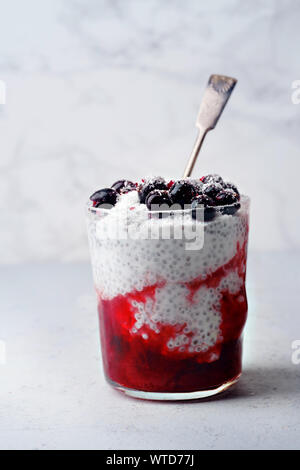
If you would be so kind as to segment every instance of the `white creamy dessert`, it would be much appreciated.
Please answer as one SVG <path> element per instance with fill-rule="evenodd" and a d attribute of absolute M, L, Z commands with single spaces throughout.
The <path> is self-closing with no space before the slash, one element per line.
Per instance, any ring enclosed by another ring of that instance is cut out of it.
<path fill-rule="evenodd" d="M 221 299 L 227 291 L 229 295 L 239 293 L 244 284 L 246 259 L 243 255 L 240 261 L 230 265 L 231 260 L 238 256 L 239 251 L 246 252 L 248 229 L 248 199 L 242 196 L 239 200 L 239 209 L 232 215 L 220 212 L 210 221 L 194 220 L 190 209 L 186 212 L 176 211 L 171 215 L 164 211 L 162 219 L 151 212 L 146 204 L 140 202 L 138 191 L 132 190 L 119 195 L 115 204 L 111 209 L 89 206 L 88 230 L 91 248 L 94 278 L 97 291 L 102 300 L 110 301 L 120 296 L 128 297 L 135 320 L 129 332 L 133 335 L 140 335 L 145 341 L 149 340 L 149 332 L 159 333 L 163 325 L 178 325 L 177 332 L 172 331 L 166 341 L 167 350 L 190 354 L 212 352 L 205 360 L 210 362 L 218 359 L 218 352 L 212 348 L 222 341 L 222 324 Z M 196 250 L 189 250 L 187 240 L 183 239 L 149 239 L 149 233 L 160 233 L 157 229 L 169 228 L 171 224 L 176 230 L 195 225 L 204 236 L 203 246 Z M 137 292 L 142 292 L 150 286 L 155 286 L 155 294 L 138 300 L 133 296 Z M 199 191 L 206 187 L 199 180 L 193 182 Z M 223 269 L 214 282 L 210 282 L 211 277 Z M 240 303 L 246 301 L 241 293 Z"/>

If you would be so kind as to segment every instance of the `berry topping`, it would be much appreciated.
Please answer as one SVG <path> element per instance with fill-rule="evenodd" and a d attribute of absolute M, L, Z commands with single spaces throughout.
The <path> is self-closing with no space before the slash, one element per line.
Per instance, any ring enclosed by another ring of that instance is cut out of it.
<path fill-rule="evenodd" d="M 168 191 L 164 190 L 154 190 L 150 193 L 149 193 L 146 199 L 146 204 L 148 209 L 151 210 L 168 210 L 168 208 L 172 205 L 172 201 Z M 156 206 L 160 206 L 159 208 Z"/>
<path fill-rule="evenodd" d="M 188 181 L 181 180 L 174 183 L 170 190 L 170 195 L 172 200 L 174 204 L 179 204 L 183 209 L 184 205 L 190 205 L 192 201 L 195 197 L 197 194 L 196 188 L 195 187 L 192 183 Z"/>
<path fill-rule="evenodd" d="M 217 213 L 215 208 L 213 207 L 206 207 L 204 211 L 204 221 L 207 222 L 211 221 L 216 217 Z"/>
<path fill-rule="evenodd" d="M 238 198 L 239 201 L 240 197 L 240 194 L 237 188 L 233 183 L 227 182 L 225 184 L 225 188 L 228 189 L 232 189 L 236 194 Z"/>
<path fill-rule="evenodd" d="M 136 189 L 136 185 L 132 182 L 128 180 L 119 180 L 112 185 L 112 188 L 119 193 L 126 193 Z"/>
<path fill-rule="evenodd" d="M 139 196 L 140 202 L 144 204 L 148 195 L 148 194 L 157 189 L 162 191 L 168 189 L 168 187 L 164 179 L 160 177 L 158 177 L 150 180 L 141 185 L 139 189 Z"/>
<path fill-rule="evenodd" d="M 212 206 L 214 205 L 214 201 L 210 198 L 207 196 L 203 194 L 200 195 L 196 197 L 192 203 L 192 217 L 195 219 L 202 216 L 201 211 L 197 211 L 197 209 L 201 209 L 204 205 L 204 221 L 206 222 L 210 221 L 214 219 L 216 215 L 216 209 Z M 199 212 L 199 217 L 198 215 Z"/>
<path fill-rule="evenodd" d="M 238 201 L 239 199 L 239 195 L 232 189 L 225 189 L 222 191 L 215 197 L 216 205 L 220 206 L 219 211 L 223 214 L 229 215 L 233 215 L 238 211 L 240 207 L 240 203 Z"/>
<path fill-rule="evenodd" d="M 198 206 L 202 205 L 206 207 L 207 206 L 214 206 L 215 204 L 213 199 L 209 197 L 204 194 L 201 194 L 197 196 L 192 203 L 192 208 L 196 208 Z"/>
<path fill-rule="evenodd" d="M 217 183 L 221 184 L 222 186 L 224 183 L 222 177 L 217 174 L 210 174 L 201 178 L 201 180 L 204 184 Z"/>
<path fill-rule="evenodd" d="M 201 194 L 202 193 L 204 184 L 203 183 L 200 179 L 191 179 L 188 181 L 193 184 L 197 193 L 197 194 Z"/>
<path fill-rule="evenodd" d="M 216 196 L 222 191 L 223 191 L 223 186 L 219 183 L 211 183 L 209 184 L 205 184 L 203 188 L 203 193 L 207 196 L 215 200 Z"/>
<path fill-rule="evenodd" d="M 91 197 L 90 195 L 90 199 L 93 203 L 93 207 L 98 207 L 102 205 L 114 206 L 116 203 L 118 198 L 118 194 L 117 193 L 114 189 L 110 188 L 105 188 L 95 192 Z"/>
<path fill-rule="evenodd" d="M 230 205 L 235 203 L 238 201 L 238 197 L 236 193 L 236 192 L 231 189 L 224 189 L 218 193 L 215 197 L 215 198 L 216 205 L 222 206 L 226 205 Z"/>
<path fill-rule="evenodd" d="M 204 217 L 204 221 L 211 221 L 219 214 L 234 215 L 240 208 L 240 195 L 236 186 L 230 182 L 225 182 L 218 174 L 210 174 L 199 178 L 186 178 L 179 180 L 166 180 L 161 177 L 157 177 L 142 179 L 140 184 L 126 179 L 119 180 L 114 183 L 111 188 L 105 188 L 95 192 L 90 198 L 94 207 L 104 206 L 111 208 L 120 200 L 121 204 L 120 208 L 125 208 L 134 209 L 139 200 L 141 204 L 145 204 L 148 210 L 159 213 L 159 218 L 166 217 L 169 210 L 178 210 L 192 208 L 192 215 L 194 219 Z"/>
<path fill-rule="evenodd" d="M 231 205 L 225 206 L 220 207 L 219 210 L 221 214 L 229 215 L 233 215 L 239 210 L 241 206 L 239 202 L 237 202 Z"/>

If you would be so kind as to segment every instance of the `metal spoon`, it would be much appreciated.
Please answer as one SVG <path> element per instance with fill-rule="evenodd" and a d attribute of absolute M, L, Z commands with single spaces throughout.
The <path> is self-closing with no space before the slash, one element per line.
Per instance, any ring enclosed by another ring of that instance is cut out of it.
<path fill-rule="evenodd" d="M 199 133 L 189 160 L 184 172 L 183 178 L 190 176 L 194 167 L 198 155 L 206 135 L 208 131 L 214 129 L 231 94 L 237 82 L 234 78 L 221 75 L 214 75 L 216 74 L 210 76 L 200 107 L 196 123 L 196 125 L 199 129 Z"/>

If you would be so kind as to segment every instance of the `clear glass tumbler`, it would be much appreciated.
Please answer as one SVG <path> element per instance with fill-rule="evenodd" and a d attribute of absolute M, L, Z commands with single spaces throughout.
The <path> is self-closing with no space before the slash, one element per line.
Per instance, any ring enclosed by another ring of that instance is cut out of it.
<path fill-rule="evenodd" d="M 235 383 L 240 378 L 242 363 L 242 334 L 247 315 L 247 300 L 245 286 L 249 217 L 249 198 L 242 196 L 240 209 L 233 214 L 221 211 L 217 217 L 207 222 L 197 216 L 196 222 L 189 211 L 164 212 L 163 217 L 155 212 L 149 212 L 137 222 L 130 224 L 130 213 L 120 221 L 109 209 L 88 207 L 87 211 L 89 239 L 94 279 L 97 294 L 103 364 L 107 381 L 114 387 L 131 396 L 147 399 L 168 400 L 181 400 L 203 398 L 222 392 Z M 198 227 L 196 244 L 192 238 L 191 222 Z"/>

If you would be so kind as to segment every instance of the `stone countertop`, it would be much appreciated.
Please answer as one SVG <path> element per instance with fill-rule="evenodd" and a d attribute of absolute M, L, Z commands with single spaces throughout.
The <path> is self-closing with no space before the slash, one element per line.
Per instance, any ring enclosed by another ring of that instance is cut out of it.
<path fill-rule="evenodd" d="M 1 307 L 0 344 L 6 344 L 6 364 L 0 364 L 0 449 L 234 449 L 299 448 L 300 436 L 300 366 L 292 362 L 292 342 L 300 338 L 299 293 L 300 267 L 300 253 L 252 253 L 249 258 L 248 277 L 249 316 L 245 334 L 244 373 L 237 387 L 223 397 L 209 401 L 180 403 L 149 402 L 131 399 L 112 389 L 105 383 L 101 367 L 95 296 L 93 289 L 89 264 L 47 264 L 1 267 Z"/>

